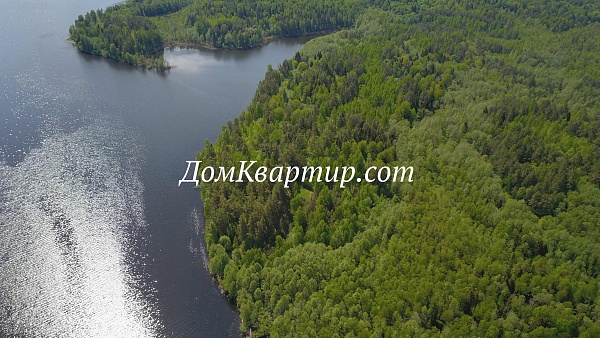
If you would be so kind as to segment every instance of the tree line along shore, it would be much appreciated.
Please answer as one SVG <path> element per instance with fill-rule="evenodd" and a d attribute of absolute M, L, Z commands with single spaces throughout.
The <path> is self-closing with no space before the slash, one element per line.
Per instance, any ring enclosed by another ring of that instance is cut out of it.
<path fill-rule="evenodd" d="M 219 48 L 251 48 L 268 35 L 292 36 L 313 30 L 340 30 L 312 40 L 294 57 L 267 71 L 246 111 L 225 126 L 215 143 L 207 143 L 196 159 L 229 167 L 249 158 L 269 166 L 356 166 L 359 175 L 372 166 L 413 165 L 415 182 L 366 184 L 355 182 L 342 189 L 328 182 L 296 182 L 287 188 L 278 182 L 216 182 L 200 184 L 206 215 L 206 238 L 211 271 L 229 299 L 239 307 L 243 330 L 257 336 L 394 337 L 399 336 L 600 337 L 600 39 L 600 5 L 595 1 L 541 1 L 419 0 L 415 1 L 247 1 L 225 2 L 193 1 L 133 1 L 95 15 L 96 25 L 85 15 L 70 32 L 77 44 L 87 37 L 97 44 L 114 44 L 117 56 L 143 54 L 173 41 L 206 44 Z"/>

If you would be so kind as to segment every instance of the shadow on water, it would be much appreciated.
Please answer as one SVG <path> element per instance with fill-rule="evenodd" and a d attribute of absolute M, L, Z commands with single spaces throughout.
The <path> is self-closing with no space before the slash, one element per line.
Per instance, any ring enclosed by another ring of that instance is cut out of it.
<path fill-rule="evenodd" d="M 170 71 L 157 71 L 152 69 L 148 69 L 141 67 L 132 66 L 123 62 L 119 62 L 114 60 L 110 60 L 99 56 L 82 53 L 78 52 L 83 60 L 87 63 L 92 64 L 96 63 L 108 65 L 110 68 L 120 72 L 128 73 L 139 72 L 145 73 L 147 72 L 151 72 L 155 73 L 160 76 L 167 76 Z"/>

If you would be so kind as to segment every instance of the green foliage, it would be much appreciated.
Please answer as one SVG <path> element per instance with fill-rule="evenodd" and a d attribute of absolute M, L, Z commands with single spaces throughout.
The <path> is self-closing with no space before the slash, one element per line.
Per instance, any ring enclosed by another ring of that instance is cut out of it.
<path fill-rule="evenodd" d="M 207 220 L 206 236 L 212 270 L 230 298 L 238 304 L 245 329 L 261 336 L 535 336 L 546 337 L 597 336 L 600 322 L 600 114 L 600 52 L 596 3 L 527 2 L 439 1 L 391 2 L 371 3 L 380 8 L 363 11 L 354 28 L 310 41 L 305 49 L 276 69 L 269 68 L 246 112 L 225 126 L 216 142 L 197 155 L 207 165 L 239 167 L 239 160 L 255 160 L 267 166 L 356 166 L 359 177 L 370 165 L 413 165 L 416 170 L 414 183 L 351 183 L 344 189 L 328 182 L 297 182 L 287 190 L 281 184 L 216 182 L 201 185 Z M 563 8 L 587 19 L 577 23 L 564 20 Z"/>
<path fill-rule="evenodd" d="M 105 12 L 101 10 L 88 12 L 85 16 L 80 16 L 70 28 L 70 35 L 78 50 L 86 53 L 100 56 L 134 65 L 161 70 L 167 70 L 169 66 L 160 53 L 163 48 L 164 41 L 156 27 L 148 18 L 133 14 L 129 7 L 121 5 L 107 8 Z"/>

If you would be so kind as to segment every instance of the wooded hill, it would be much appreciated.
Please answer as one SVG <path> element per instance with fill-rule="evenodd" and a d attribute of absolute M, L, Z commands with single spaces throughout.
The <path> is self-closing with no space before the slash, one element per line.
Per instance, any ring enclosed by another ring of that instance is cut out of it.
<path fill-rule="evenodd" d="M 207 165 L 239 167 L 239 161 L 255 160 L 266 166 L 356 166 L 360 172 L 372 165 L 411 165 L 415 168 L 414 183 L 350 183 L 345 189 L 329 182 L 296 183 L 287 190 L 282 183 L 209 183 L 201 186 L 207 220 L 206 232 L 211 272 L 216 275 L 228 297 L 240 308 L 243 329 L 257 335 L 306 337 L 452 336 L 600 337 L 600 41 L 599 4 L 594 1 L 440 1 L 382 2 L 348 15 L 355 22 L 352 28 L 312 40 L 295 57 L 268 71 L 247 111 L 224 127 L 216 143 L 208 143 L 197 158 Z"/>

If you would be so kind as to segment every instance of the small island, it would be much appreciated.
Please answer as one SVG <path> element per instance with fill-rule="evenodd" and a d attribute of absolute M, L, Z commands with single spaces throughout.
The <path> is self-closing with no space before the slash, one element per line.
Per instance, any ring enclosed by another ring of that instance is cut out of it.
<path fill-rule="evenodd" d="M 95 55 L 122 62 L 147 68 L 154 68 L 158 70 L 166 70 L 171 68 L 162 55 L 164 44 L 163 39 L 155 24 L 146 17 L 133 14 L 129 5 L 117 5 L 104 10 L 91 11 L 84 15 L 80 15 L 73 26 L 69 28 L 70 36 L 69 40 L 83 53 Z"/>

